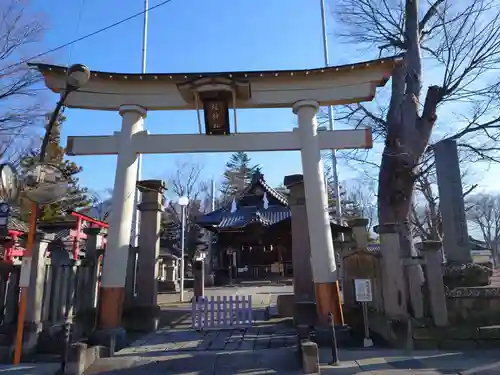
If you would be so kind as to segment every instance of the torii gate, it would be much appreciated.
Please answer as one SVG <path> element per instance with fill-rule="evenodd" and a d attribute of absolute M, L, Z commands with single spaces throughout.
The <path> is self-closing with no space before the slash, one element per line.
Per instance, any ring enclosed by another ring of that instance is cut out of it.
<path fill-rule="evenodd" d="M 118 155 L 113 195 L 111 219 L 101 284 L 99 320 L 100 329 L 120 328 L 131 225 L 134 207 L 134 193 L 136 188 L 137 154 L 257 151 L 300 151 L 303 170 L 313 274 L 319 318 L 326 320 L 327 312 L 333 312 L 337 324 L 343 323 L 335 259 L 328 213 L 320 149 L 372 148 L 371 129 L 344 130 L 317 132 L 316 114 L 320 106 L 339 105 L 373 100 L 377 87 L 385 85 L 392 73 L 394 66 L 403 60 L 400 56 L 347 65 L 307 70 L 169 74 L 126 74 L 92 71 L 90 80 L 84 88 L 69 95 L 65 105 L 75 108 L 118 111 L 122 117 L 121 131 L 108 136 L 67 137 L 67 155 Z M 237 133 L 236 108 L 286 108 L 292 108 L 298 119 L 298 128 L 290 132 Z M 150 135 L 142 126 L 147 112 L 157 110 L 197 110 L 200 134 L 168 135 Z M 66 67 L 35 63 L 30 65 L 43 73 L 46 85 L 58 94 L 65 88 Z M 229 112 L 230 107 L 234 110 L 233 127 L 234 133 L 230 135 Z M 200 106 L 204 108 L 205 134 L 201 131 Z"/>

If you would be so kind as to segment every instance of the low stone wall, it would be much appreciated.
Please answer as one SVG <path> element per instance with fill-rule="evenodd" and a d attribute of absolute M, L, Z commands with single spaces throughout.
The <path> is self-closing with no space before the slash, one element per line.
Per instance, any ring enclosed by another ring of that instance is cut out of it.
<path fill-rule="evenodd" d="M 419 326 L 413 328 L 413 337 L 415 349 L 461 349 L 484 348 L 500 347 L 500 287 L 459 287 L 446 291 L 446 301 L 449 323 L 448 327 L 431 327 Z"/>
<path fill-rule="evenodd" d="M 446 297 L 449 321 L 451 326 L 461 326 L 465 325 L 478 327 L 483 326 L 496 325 L 500 325 L 500 288 L 494 287 L 461 287 L 447 291 Z"/>
<path fill-rule="evenodd" d="M 461 350 L 481 348 L 496 348 L 500 347 L 500 326 L 486 326 L 478 327 L 465 325 L 463 326 L 447 327 L 443 328 L 435 327 L 414 327 L 413 332 L 413 343 L 415 349 L 433 349 L 456 350 Z"/>

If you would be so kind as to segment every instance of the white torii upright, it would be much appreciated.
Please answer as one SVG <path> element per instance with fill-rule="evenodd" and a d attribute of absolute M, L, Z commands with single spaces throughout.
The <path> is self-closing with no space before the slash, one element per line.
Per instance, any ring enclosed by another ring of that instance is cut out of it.
<path fill-rule="evenodd" d="M 372 137 L 370 129 L 343 130 L 317 132 L 316 114 L 320 106 L 328 106 L 373 100 L 377 87 L 385 85 L 401 57 L 393 57 L 349 65 L 306 70 L 175 74 L 124 74 L 92 71 L 90 81 L 82 90 L 71 93 L 66 101 L 67 107 L 87 109 L 118 111 L 122 117 L 121 130 L 109 136 L 90 136 L 68 137 L 66 151 L 68 155 L 118 155 L 112 203 L 112 213 L 102 275 L 99 311 L 99 327 L 103 329 L 118 328 L 121 324 L 121 315 L 125 284 L 130 231 L 134 207 L 138 154 L 188 153 L 254 151 L 301 151 L 312 265 L 319 318 L 325 321 L 329 311 L 333 312 L 337 325 L 343 322 L 335 259 L 328 213 L 320 149 L 335 149 L 372 148 Z M 236 108 L 286 108 L 292 108 L 298 119 L 298 129 L 287 132 L 237 133 Z M 147 112 L 157 110 L 197 110 L 200 134 L 149 134 L 141 128 Z M 46 85 L 55 93 L 64 90 L 66 67 L 36 63 L 31 65 L 44 75 Z M 229 126 L 229 107 L 234 109 L 233 130 L 230 135 L 216 135 Z M 204 108 L 205 134 L 201 132 L 200 106 Z M 219 112 L 219 104 L 226 108 Z"/>

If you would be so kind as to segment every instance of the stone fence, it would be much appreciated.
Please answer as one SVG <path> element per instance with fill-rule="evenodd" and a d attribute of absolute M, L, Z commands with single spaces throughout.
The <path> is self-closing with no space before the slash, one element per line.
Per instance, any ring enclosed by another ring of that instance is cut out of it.
<path fill-rule="evenodd" d="M 412 256 L 406 257 L 401 249 L 401 228 L 393 224 L 382 225 L 377 228 L 380 239 L 380 249 L 374 249 L 368 245 L 367 219 L 358 219 L 348 222 L 352 229 L 352 236 L 336 242 L 336 248 L 340 250 L 340 259 L 343 284 L 344 314 L 350 318 L 347 323 L 354 326 L 362 324 L 360 306 L 355 300 L 354 279 L 370 279 L 372 283 L 373 300 L 369 304 L 369 315 L 370 329 L 396 346 L 439 347 L 467 347 L 478 342 L 487 342 L 487 346 L 500 346 L 500 298 L 500 287 L 488 285 L 492 270 L 478 264 L 443 264 L 441 241 L 425 241 L 415 244 L 416 251 Z M 460 336 L 452 345 L 442 344 L 441 337 L 453 337 Z"/>
<path fill-rule="evenodd" d="M 98 248 L 102 235 L 99 229 L 90 228 L 85 230 L 87 235 L 85 252 L 75 260 L 71 251 L 61 247 L 59 242 L 54 241 L 54 234 L 39 233 L 36 237 L 32 253 L 32 261 L 24 322 L 23 355 L 28 356 L 36 351 L 40 353 L 62 353 L 64 348 L 63 329 L 66 320 L 72 325 L 71 339 L 75 341 L 89 333 L 94 328 L 102 250 Z M 0 361 L 10 361 L 13 354 L 18 318 L 19 299 L 20 259 L 11 264 L 3 262 L 0 271 Z"/>

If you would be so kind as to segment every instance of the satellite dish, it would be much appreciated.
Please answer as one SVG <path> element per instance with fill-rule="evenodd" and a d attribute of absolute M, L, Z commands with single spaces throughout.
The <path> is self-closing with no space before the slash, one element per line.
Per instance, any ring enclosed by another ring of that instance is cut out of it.
<path fill-rule="evenodd" d="M 69 189 L 69 181 L 61 169 L 53 164 L 44 164 L 38 163 L 29 168 L 24 179 L 25 188 L 24 195 L 30 200 L 39 204 L 50 204 L 63 198 L 67 193 Z"/>
<path fill-rule="evenodd" d="M 20 185 L 18 175 L 15 167 L 8 163 L 0 164 L 0 199 L 8 203 L 12 203 L 16 201 L 19 195 L 20 191 Z"/>

